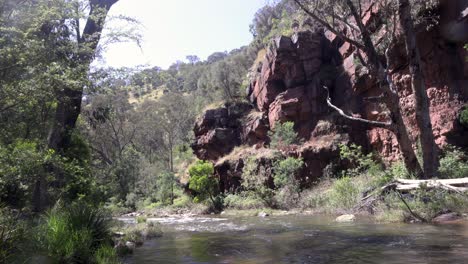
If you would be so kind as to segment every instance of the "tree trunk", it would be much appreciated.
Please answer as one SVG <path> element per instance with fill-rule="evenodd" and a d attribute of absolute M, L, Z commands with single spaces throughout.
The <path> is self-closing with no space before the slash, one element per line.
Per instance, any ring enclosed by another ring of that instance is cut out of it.
<path fill-rule="evenodd" d="M 76 88 L 66 87 L 56 94 L 58 103 L 53 123 L 48 136 L 48 147 L 63 155 L 70 145 L 72 133 L 76 125 L 76 122 L 81 110 L 81 105 L 84 86 Z M 110 9 L 118 0 L 90 0 L 90 12 L 82 36 L 77 40 L 79 49 L 78 53 L 75 58 L 76 60 L 77 70 L 81 70 L 83 65 L 86 70 L 93 60 L 104 26 L 105 19 Z M 40 177 L 36 182 L 33 194 L 33 199 L 38 198 L 37 205 L 34 200 L 34 208 L 41 211 L 47 206 L 47 183 L 45 177 Z M 61 179 L 60 173 L 56 173 L 56 178 Z"/>
<path fill-rule="evenodd" d="M 417 46 L 415 32 L 413 22 L 411 15 L 411 8 L 409 0 L 399 0 L 399 5 L 400 25 L 403 31 L 407 54 L 409 62 L 409 67 L 412 79 L 411 80 L 411 85 L 415 100 L 415 110 L 417 123 L 420 131 L 420 139 L 423 155 L 423 162 L 424 178 L 432 178 L 437 177 L 439 164 L 437 152 L 438 150 L 434 138 L 429 112 L 429 101 L 426 93 L 424 76 L 421 67 L 421 60 L 419 50 Z"/>
<path fill-rule="evenodd" d="M 390 109 L 392 117 L 393 127 L 392 131 L 395 135 L 397 139 L 401 153 L 402 153 L 404 163 L 409 173 L 414 175 L 418 177 L 422 176 L 423 172 L 415 153 L 405 124 L 402 116 L 399 101 L 399 97 L 395 94 L 391 93 L 386 96 L 386 104 Z"/>

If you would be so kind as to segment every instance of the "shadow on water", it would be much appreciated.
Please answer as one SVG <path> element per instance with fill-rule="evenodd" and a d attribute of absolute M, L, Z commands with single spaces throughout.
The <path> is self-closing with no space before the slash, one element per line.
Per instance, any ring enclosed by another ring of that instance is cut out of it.
<path fill-rule="evenodd" d="M 215 218 L 211 221 L 203 218 L 199 221 L 195 218 L 188 221 L 167 222 L 163 224 L 165 233 L 163 237 L 155 240 L 149 241 L 142 247 L 136 250 L 134 255 L 128 259 L 128 263 L 256 263 L 373 263 L 468 263 L 468 226 L 464 225 L 437 226 L 429 225 L 379 224 L 363 221 L 345 224 L 334 223 L 331 218 L 312 216 L 286 216 L 267 218 Z"/>

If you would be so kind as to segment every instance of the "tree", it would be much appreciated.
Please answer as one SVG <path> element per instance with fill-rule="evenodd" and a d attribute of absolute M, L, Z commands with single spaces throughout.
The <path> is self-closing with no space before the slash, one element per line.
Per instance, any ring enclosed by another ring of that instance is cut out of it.
<path fill-rule="evenodd" d="M 192 63 L 192 65 L 197 63 L 200 62 L 200 58 L 198 56 L 194 55 L 187 55 L 186 58 L 191 65 Z"/>
<path fill-rule="evenodd" d="M 371 127 L 377 127 L 384 128 L 394 133 L 398 141 L 403 158 L 408 171 L 420 177 L 428 177 L 434 174 L 429 171 L 424 173 L 417 159 L 402 116 L 400 107 L 399 96 L 392 81 L 391 73 L 385 66 L 390 65 L 392 59 L 389 55 L 389 51 L 396 43 L 396 13 L 391 1 L 383 1 L 379 3 L 386 12 L 383 19 L 387 28 L 386 32 L 388 36 L 384 38 L 389 40 L 384 54 L 379 54 L 376 43 L 369 28 L 362 23 L 363 12 L 361 0 L 357 1 L 348 0 L 340 1 L 335 1 L 332 5 L 328 2 L 316 1 L 312 4 L 305 4 L 306 1 L 294 0 L 299 7 L 319 24 L 353 46 L 360 61 L 371 76 L 374 76 L 384 89 L 382 95 L 375 97 L 366 98 L 366 101 L 373 102 L 383 102 L 389 110 L 391 114 L 390 121 L 384 122 L 372 121 L 354 117 L 348 114 L 333 104 L 329 95 L 327 101 L 328 105 L 340 113 L 341 115 L 350 120 L 362 123 Z M 339 28 L 347 28 L 348 34 L 343 33 Z M 382 62 L 381 55 L 385 55 L 386 61 Z M 416 111 L 424 112 L 428 110 L 419 108 Z M 426 127 L 420 127 L 420 130 L 429 129 Z M 325 85 L 324 88 L 328 90 Z"/>
<path fill-rule="evenodd" d="M 420 139 L 423 157 L 423 167 L 425 178 L 435 178 L 438 174 L 439 163 L 438 156 L 438 149 L 435 143 L 429 112 L 429 102 L 426 91 L 424 74 L 423 74 L 419 49 L 416 42 L 416 34 L 414 27 L 413 19 L 411 13 L 411 6 L 409 0 L 399 0 L 399 17 L 400 25 L 402 29 L 408 57 L 411 76 L 411 85 L 415 100 L 416 118 L 420 132 Z"/>
<path fill-rule="evenodd" d="M 217 181 L 213 176 L 214 172 L 214 168 L 212 163 L 207 162 L 199 160 L 193 165 L 189 169 L 190 180 L 189 181 L 189 188 L 197 192 L 198 193 L 197 198 L 204 199 L 209 198 L 214 206 L 215 204 L 214 196 L 217 190 Z"/>

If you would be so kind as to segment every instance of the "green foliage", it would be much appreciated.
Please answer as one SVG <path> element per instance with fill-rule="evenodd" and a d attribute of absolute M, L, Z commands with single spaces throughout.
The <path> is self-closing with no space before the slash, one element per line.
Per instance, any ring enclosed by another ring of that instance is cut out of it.
<path fill-rule="evenodd" d="M 136 219 L 136 220 L 138 224 L 142 223 L 146 223 L 147 221 L 147 217 L 145 216 L 138 216 Z"/>
<path fill-rule="evenodd" d="M 264 201 L 260 198 L 248 192 L 241 192 L 243 193 L 235 194 L 228 194 L 224 199 L 224 206 L 231 209 L 237 209 L 241 210 L 252 209 L 259 209 L 263 208 L 267 206 Z"/>
<path fill-rule="evenodd" d="M 121 263 L 118 256 L 116 251 L 112 246 L 108 245 L 104 245 L 102 246 L 96 250 L 95 255 L 95 263 L 98 264 L 119 264 Z"/>
<path fill-rule="evenodd" d="M 143 244 L 145 240 L 154 238 L 159 237 L 162 235 L 161 227 L 156 223 L 152 222 L 149 222 L 145 223 L 139 223 L 135 225 L 131 226 L 124 230 L 125 235 L 122 239 L 122 241 L 128 241 L 133 242 L 138 245 L 139 245 Z"/>
<path fill-rule="evenodd" d="M 0 207 L 0 263 L 13 263 L 12 258 L 21 253 L 21 246 L 26 239 L 27 232 L 26 231 L 26 226 L 22 220 L 20 220 L 18 215 L 13 213 L 5 208 Z"/>
<path fill-rule="evenodd" d="M 170 202 L 171 197 L 173 197 L 173 192 L 175 181 L 176 180 L 174 174 L 169 172 L 162 172 L 158 177 L 156 183 L 157 188 L 156 195 L 157 200 L 163 202 L 161 203 L 166 203 Z"/>
<path fill-rule="evenodd" d="M 363 154 L 362 147 L 352 144 L 349 146 L 342 144 L 340 146 L 340 158 L 343 160 L 347 160 L 350 164 L 352 168 L 347 170 L 345 173 L 349 176 L 355 176 L 362 172 L 367 171 L 371 174 L 376 172 L 381 171 L 381 166 L 375 162 L 371 153 L 367 154 Z"/>
<path fill-rule="evenodd" d="M 250 156 L 245 159 L 244 164 L 242 175 L 243 180 L 242 183 L 242 187 L 244 188 L 246 195 L 255 199 L 260 198 L 266 205 L 271 206 L 273 203 L 273 199 L 274 192 L 268 186 L 268 182 L 269 180 L 267 174 L 267 167 L 259 163 L 256 156 Z"/>
<path fill-rule="evenodd" d="M 82 202 L 78 202 L 65 207 L 57 204 L 44 218 L 40 228 L 38 239 L 39 244 L 46 255 L 61 263 L 91 263 L 96 250 L 105 245 L 110 245 L 111 238 L 110 231 L 110 220 L 109 216 L 99 209 L 94 208 Z"/>
<path fill-rule="evenodd" d="M 214 196 L 217 191 L 218 184 L 216 180 L 213 176 L 214 172 L 214 168 L 212 163 L 204 161 L 199 160 L 193 165 L 189 167 L 189 173 L 190 177 L 189 184 L 189 188 L 197 192 L 197 198 L 200 200 L 204 200 L 208 198 L 214 203 Z"/>
<path fill-rule="evenodd" d="M 269 132 L 269 136 L 271 141 L 269 145 L 273 148 L 281 148 L 286 147 L 292 144 L 298 144 L 300 141 L 297 134 L 294 129 L 294 124 L 295 123 L 287 121 L 289 122 L 279 123 L 275 124 L 275 126 L 274 130 Z"/>
<path fill-rule="evenodd" d="M 250 28 L 251 33 L 255 36 L 255 41 L 264 46 L 268 45 L 274 37 L 283 35 L 288 36 L 292 35 L 292 26 L 295 15 L 297 9 L 295 5 L 292 1 L 286 1 L 282 0 L 284 1 L 279 1 L 275 4 L 267 5 L 262 8 L 255 14 L 253 22 Z"/>
<path fill-rule="evenodd" d="M 468 208 L 468 199 L 465 195 L 456 193 L 447 192 L 447 190 L 435 189 L 430 190 L 421 185 L 421 188 L 411 192 L 411 194 L 403 196 L 403 198 L 413 212 L 428 221 L 429 221 L 438 215 L 445 212 L 453 212 L 464 213 Z M 384 198 L 384 202 L 387 211 L 391 211 L 404 212 L 400 215 L 400 219 L 395 219 L 400 221 L 417 220 L 408 210 L 406 206 L 401 199 L 399 194 L 393 192 L 388 194 Z"/>
<path fill-rule="evenodd" d="M 468 128 L 468 107 L 465 107 L 460 113 L 459 119 L 461 124 L 467 128 Z"/>
<path fill-rule="evenodd" d="M 33 192 L 35 183 L 39 177 L 49 175 L 46 169 L 46 165 L 55 161 L 55 154 L 51 151 L 44 151 L 40 150 L 37 143 L 25 141 L 18 141 L 17 143 L 4 147 L 0 145 L 0 201 L 12 206 L 21 207 L 26 206 Z"/>
<path fill-rule="evenodd" d="M 444 156 L 440 159 L 439 176 L 444 179 L 468 177 L 468 155 L 464 152 L 454 147 L 448 146 L 444 152 Z"/>
<path fill-rule="evenodd" d="M 61 185 L 62 187 L 49 192 L 52 199 L 62 198 L 67 201 L 79 199 L 94 203 L 98 203 L 102 201 L 102 197 L 94 179 L 90 177 L 90 172 L 87 162 L 72 159 L 58 155 L 53 150 L 48 150 L 36 142 L 28 141 L 18 141 L 13 144 L 6 146 L 0 146 L 0 201 L 15 207 L 28 207 L 34 190 L 36 181 L 42 177 L 52 183 L 54 171 L 61 171 L 62 178 L 60 182 L 55 182 L 56 185 Z"/>
<path fill-rule="evenodd" d="M 329 205 L 335 208 L 350 209 L 357 204 L 358 199 L 360 194 L 360 189 L 351 177 L 346 176 L 336 180 L 333 184 L 329 193 L 328 194 Z"/>
<path fill-rule="evenodd" d="M 286 186 L 291 186 L 299 192 L 299 183 L 296 177 L 300 169 L 303 167 L 304 163 L 301 158 L 298 159 L 291 157 L 286 158 L 286 159 L 276 162 L 273 167 L 274 172 L 273 177 L 275 186 L 278 188 L 282 188 Z"/>

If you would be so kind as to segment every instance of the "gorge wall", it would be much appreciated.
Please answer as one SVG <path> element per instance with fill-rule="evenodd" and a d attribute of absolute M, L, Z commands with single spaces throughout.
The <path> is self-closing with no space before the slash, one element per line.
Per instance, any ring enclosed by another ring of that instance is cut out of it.
<path fill-rule="evenodd" d="M 263 60 L 252 68 L 251 84 L 246 92 L 250 103 L 232 103 L 216 109 L 207 110 L 197 121 L 194 130 L 196 139 L 192 146 L 198 158 L 213 161 L 217 175 L 220 179 L 222 191 L 232 190 L 239 186 L 242 176 L 242 170 L 246 158 L 256 156 L 259 166 L 264 166 L 266 175 L 271 177 L 271 163 L 274 156 L 267 147 L 269 142 L 268 131 L 273 130 L 277 122 L 294 121 L 295 129 L 304 140 L 302 144 L 292 146 L 281 150 L 281 156 L 303 157 L 305 164 L 299 180 L 304 184 L 310 184 L 326 173 L 332 163 L 339 167 L 339 145 L 354 143 L 363 146 L 365 150 L 378 152 L 386 163 L 398 160 L 400 156 L 397 141 L 391 132 L 380 128 L 368 128 L 343 118 L 327 105 L 325 85 L 330 88 L 330 96 L 334 104 L 348 112 L 366 119 L 383 121 L 388 119 L 388 113 L 377 103 L 364 102 L 362 98 L 380 95 L 382 91 L 358 62 L 356 52 L 350 44 L 331 33 L 318 30 L 301 30 L 291 37 L 282 36 L 275 39 L 269 47 Z M 468 130 L 459 123 L 458 116 L 468 99 L 468 73 L 467 52 L 463 47 L 468 38 L 467 32 L 447 33 L 447 25 L 451 23 L 467 23 L 468 19 L 453 11 L 453 5 L 468 5 L 465 1 L 453 1 L 441 8 L 441 23 L 429 30 L 419 28 L 417 38 L 421 54 L 428 96 L 430 100 L 430 114 L 435 138 L 439 147 L 449 144 L 468 148 Z M 412 140 L 416 143 L 419 132 L 416 126 L 413 95 L 404 44 L 400 42 L 391 49 L 388 67 L 398 91 L 403 114 Z M 369 2 L 362 21 L 374 30 L 376 36 L 383 36 L 384 28 L 380 26 L 378 1 Z"/>

